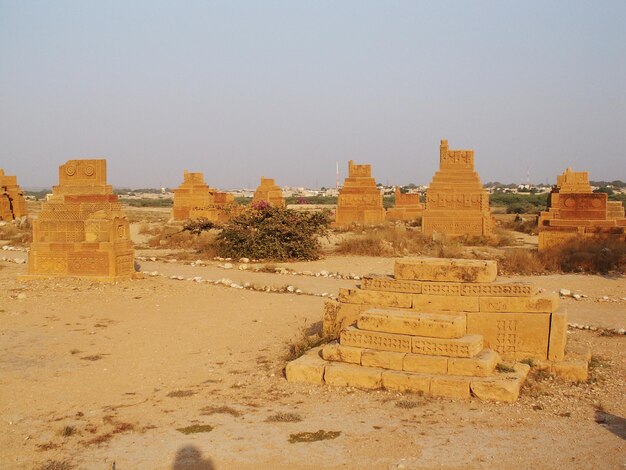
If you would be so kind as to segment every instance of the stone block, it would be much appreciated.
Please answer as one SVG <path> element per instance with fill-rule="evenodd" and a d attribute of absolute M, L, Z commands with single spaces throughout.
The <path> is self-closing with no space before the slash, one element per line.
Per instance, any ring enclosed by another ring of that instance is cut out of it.
<path fill-rule="evenodd" d="M 387 276 L 383 277 L 364 278 L 361 283 L 361 288 L 365 290 L 370 290 L 405 293 L 416 293 L 418 294 L 422 292 L 422 283 L 419 281 L 411 281 L 397 280 Z"/>
<path fill-rule="evenodd" d="M 361 356 L 363 349 L 347 346 L 343 346 L 336 342 L 330 342 L 322 348 L 322 358 L 327 361 L 341 362 L 359 364 L 361 363 Z"/>
<path fill-rule="evenodd" d="M 450 358 L 448 361 L 448 374 L 453 375 L 484 377 L 492 375 L 497 364 L 500 360 L 500 357 L 498 353 L 490 349 L 483 349 L 479 354 L 474 357 L 468 358 Z"/>
<path fill-rule="evenodd" d="M 387 351 L 383 351 L 364 349 L 361 356 L 361 365 L 367 367 L 376 367 L 386 369 L 403 370 L 403 360 L 406 353 Z"/>
<path fill-rule="evenodd" d="M 566 349 L 565 360 L 579 360 L 587 362 L 591 361 L 592 354 L 591 353 L 591 349 L 586 345 L 574 343 L 567 343 Z"/>
<path fill-rule="evenodd" d="M 459 338 L 465 335 L 466 329 L 466 318 L 464 315 L 429 314 L 377 309 L 371 309 L 362 313 L 357 323 L 360 330 L 378 331 L 382 332 L 421 336 L 427 336 L 439 338 Z"/>
<path fill-rule="evenodd" d="M 403 363 L 403 371 L 430 374 L 439 374 L 444 375 L 448 373 L 448 357 L 442 356 L 432 356 L 410 353 L 405 355 Z"/>
<path fill-rule="evenodd" d="M 563 379 L 574 382 L 583 382 L 588 380 L 588 362 L 583 360 L 567 360 L 569 361 L 556 362 L 552 364 L 552 372 L 557 376 Z"/>
<path fill-rule="evenodd" d="M 487 312 L 527 313 L 537 312 L 542 313 L 549 313 L 558 309 L 559 303 L 559 299 L 557 294 L 544 294 L 530 297 L 480 297 L 479 302 L 480 312 Z"/>
<path fill-rule="evenodd" d="M 479 297 L 461 296 L 429 295 L 413 294 L 412 309 L 427 312 L 449 311 L 452 312 L 479 312 Z"/>
<path fill-rule="evenodd" d="M 346 327 L 356 323 L 361 313 L 371 308 L 369 305 L 349 304 L 336 302 L 337 301 L 327 300 L 324 305 L 323 318 L 323 334 L 331 336 L 338 335 L 341 330 Z"/>
<path fill-rule="evenodd" d="M 552 361 L 562 361 L 565 356 L 565 350 L 567 339 L 567 315 L 566 308 L 563 306 L 551 315 L 550 331 L 548 351 L 548 359 Z"/>
<path fill-rule="evenodd" d="M 461 295 L 466 296 L 478 296 L 501 297 L 506 297 L 511 296 L 516 297 L 529 296 L 537 294 L 538 290 L 536 287 L 530 284 L 522 283 L 488 283 L 484 284 L 476 283 L 470 283 L 466 284 L 461 284 Z"/>
<path fill-rule="evenodd" d="M 333 363 L 327 363 L 325 370 L 324 376 L 325 384 L 344 387 L 348 386 L 364 389 L 378 389 L 382 387 L 382 369 L 373 368 L 335 362 Z"/>
<path fill-rule="evenodd" d="M 395 261 L 395 279 L 429 281 L 468 282 L 491 282 L 495 281 L 497 274 L 497 262 L 489 260 L 471 260 L 436 258 L 416 258 L 412 259 L 403 259 Z"/>
<path fill-rule="evenodd" d="M 422 294 L 429 295 L 442 295 L 461 296 L 461 284 L 452 282 L 422 282 Z"/>
<path fill-rule="evenodd" d="M 436 376 L 431 379 L 430 392 L 433 397 L 440 397 L 466 399 L 470 398 L 470 377 L 446 376 Z"/>
<path fill-rule="evenodd" d="M 288 363 L 285 370 L 287 381 L 292 382 L 299 382 L 317 384 L 324 384 L 324 374 L 325 368 L 328 363 L 319 356 L 319 348 L 315 348 L 315 349 L 295 360 Z"/>
<path fill-rule="evenodd" d="M 348 289 L 340 288 L 338 300 L 343 303 L 360 304 L 384 307 L 405 308 L 411 308 L 412 302 L 412 294 L 378 291 L 372 291 L 357 289 Z"/>
<path fill-rule="evenodd" d="M 422 393 L 425 395 L 430 395 L 430 384 L 431 380 L 430 376 L 398 371 L 384 371 L 382 374 L 382 384 L 384 389 L 404 393 L 408 392 L 413 393 Z"/>
<path fill-rule="evenodd" d="M 362 331 L 353 327 L 349 327 L 341 331 L 340 340 L 340 344 L 347 346 L 389 351 L 406 352 L 411 352 L 411 336 L 378 332 Z"/>
<path fill-rule="evenodd" d="M 503 374 L 493 377 L 477 378 L 471 379 L 470 387 L 472 394 L 481 400 L 486 401 L 494 401 L 512 403 L 518 399 L 521 386 L 524 380 L 520 377 L 512 374 Z"/>
<path fill-rule="evenodd" d="M 478 334 L 483 335 L 484 347 L 496 350 L 504 360 L 520 360 L 528 358 L 539 359 L 547 359 L 550 322 L 550 313 L 496 313 L 480 312 L 467 314 L 467 328 L 468 334 Z"/>
<path fill-rule="evenodd" d="M 411 352 L 415 354 L 421 354 L 437 356 L 458 357 L 472 357 L 478 354 L 483 348 L 483 338 L 479 335 L 467 335 L 461 338 L 451 339 L 412 336 L 412 348 Z"/>

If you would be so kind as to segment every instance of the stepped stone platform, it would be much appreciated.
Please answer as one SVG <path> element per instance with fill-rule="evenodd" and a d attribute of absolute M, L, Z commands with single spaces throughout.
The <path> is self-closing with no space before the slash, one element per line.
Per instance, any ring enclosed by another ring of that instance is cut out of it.
<path fill-rule="evenodd" d="M 68 160 L 59 167 L 59 185 L 53 187 L 53 194 L 42 204 L 39 216 L 33 223 L 33 240 L 31 244 L 28 262 L 28 274 L 20 278 L 27 279 L 68 276 L 108 282 L 131 278 L 134 274 L 134 251 L 130 237 L 129 224 L 117 195 L 113 194 L 112 187 L 106 183 L 106 160 L 102 159 Z"/>
<path fill-rule="evenodd" d="M 333 226 L 346 226 L 354 223 L 368 225 L 374 225 L 384 222 L 385 218 L 385 210 L 383 206 L 383 197 L 376 185 L 376 181 L 371 175 L 371 165 L 367 164 L 355 164 L 351 159 L 348 164 L 349 173 L 339 193 L 336 214 L 336 219 Z"/>
<path fill-rule="evenodd" d="M 459 236 L 488 236 L 493 234 L 494 220 L 491 215 L 489 203 L 489 194 L 483 187 L 478 174 L 474 170 L 474 150 L 449 150 L 448 140 L 441 140 L 440 149 L 440 169 L 435 174 L 426 192 L 426 202 L 422 220 L 422 232 L 429 236 L 437 234 L 454 237 Z"/>
<path fill-rule="evenodd" d="M 566 353 L 567 318 L 564 308 L 559 308 L 558 295 L 544 294 L 530 284 L 497 282 L 497 265 L 495 261 L 440 259 L 399 259 L 395 265 L 395 276 L 365 277 L 359 289 L 340 289 L 339 302 L 327 301 L 322 324 L 326 335 L 339 331 L 338 340 L 312 351 L 287 365 L 286 374 L 289 381 L 348 386 L 370 389 L 380 388 L 454 398 L 468 398 L 472 395 L 484 400 L 515 402 L 530 368 L 524 361 L 573 381 L 586 381 L 589 353 L 582 351 Z"/>
<path fill-rule="evenodd" d="M 264 202 L 274 207 L 284 208 L 286 205 L 280 186 L 276 185 L 274 179 L 261 177 L 261 181 L 254 194 L 252 203 L 259 203 Z"/>
<path fill-rule="evenodd" d="M 184 170 L 184 181 L 178 188 L 173 191 L 174 195 L 173 201 L 172 218 L 176 220 L 198 219 L 203 218 L 213 222 L 226 222 L 232 217 L 239 214 L 242 209 L 236 203 L 232 194 L 220 192 L 215 189 L 210 187 L 205 183 L 203 173 Z"/>
<path fill-rule="evenodd" d="M 24 193 L 17 183 L 17 177 L 6 175 L 3 169 L 0 167 L 0 221 L 11 221 L 28 215 Z"/>
<path fill-rule="evenodd" d="M 547 211 L 541 212 L 538 225 L 539 235 L 538 250 L 542 250 L 562 244 L 566 240 L 576 237 L 597 238 L 609 238 L 626 241 L 626 219 L 623 204 L 619 201 L 609 201 L 606 193 L 593 193 L 589 180 L 588 172 L 574 172 L 571 168 L 567 168 L 565 172 L 557 177 L 557 184 L 551 192 L 548 201 Z"/>
<path fill-rule="evenodd" d="M 420 194 L 403 194 L 398 186 L 395 191 L 395 200 L 394 207 L 387 209 L 386 214 L 386 220 L 391 221 L 413 221 L 422 217 L 424 209 L 424 204 L 420 202 Z"/>

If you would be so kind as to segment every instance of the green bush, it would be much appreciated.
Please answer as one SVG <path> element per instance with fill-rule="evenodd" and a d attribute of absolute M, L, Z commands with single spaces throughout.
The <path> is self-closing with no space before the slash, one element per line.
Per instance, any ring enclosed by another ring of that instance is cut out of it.
<path fill-rule="evenodd" d="M 216 243 L 217 252 L 220 256 L 235 258 L 245 257 L 257 259 L 280 260 L 309 260 L 318 259 L 321 247 L 318 241 L 318 237 L 325 234 L 330 222 L 328 212 L 302 213 L 287 209 L 273 207 L 263 203 L 250 205 L 241 215 L 234 218 L 224 226 L 222 232 L 217 236 Z"/>

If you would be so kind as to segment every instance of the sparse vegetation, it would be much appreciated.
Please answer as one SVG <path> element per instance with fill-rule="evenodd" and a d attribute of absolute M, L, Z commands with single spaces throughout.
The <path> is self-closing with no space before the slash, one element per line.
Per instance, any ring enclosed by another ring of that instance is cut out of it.
<path fill-rule="evenodd" d="M 178 391 L 173 391 L 168 393 L 166 396 L 176 398 L 187 397 L 195 395 L 196 392 L 189 390 L 176 390 Z"/>
<path fill-rule="evenodd" d="M 227 406 L 217 406 L 219 407 L 211 406 L 206 406 L 200 410 L 200 414 L 203 415 L 224 414 L 228 414 L 232 416 L 237 417 L 241 416 L 242 414 L 241 412 L 231 407 Z"/>
<path fill-rule="evenodd" d="M 330 222 L 327 212 L 315 213 L 301 213 L 291 210 L 274 207 L 264 204 L 257 204 L 252 206 L 226 224 L 216 239 L 216 246 L 219 256 L 237 258 L 245 257 L 257 259 L 280 260 L 311 260 L 318 259 L 320 254 L 320 245 L 317 237 L 324 235 Z"/>
<path fill-rule="evenodd" d="M 213 430 L 213 426 L 207 425 L 194 424 L 186 427 L 181 428 L 177 428 L 176 430 L 186 435 L 199 433 L 203 433 L 210 432 Z"/>
<path fill-rule="evenodd" d="M 36 470 L 70 470 L 74 468 L 74 467 L 70 462 L 65 460 L 61 461 L 53 460 L 49 460 L 44 463 L 36 467 Z"/>
<path fill-rule="evenodd" d="M 61 435 L 65 437 L 67 437 L 71 436 L 76 433 L 76 429 L 74 426 L 66 425 L 61 431 Z"/>
<path fill-rule="evenodd" d="M 315 432 L 303 432 L 290 435 L 289 440 L 290 443 L 308 442 L 312 442 L 324 440 L 331 440 L 336 438 L 342 433 L 339 431 L 329 431 L 319 430 Z"/>
<path fill-rule="evenodd" d="M 298 422 L 302 421 L 301 416 L 295 413 L 285 412 L 280 412 L 270 416 L 266 418 L 265 422 Z"/>
<path fill-rule="evenodd" d="M 515 369 L 512 367 L 506 364 L 502 363 L 498 363 L 496 366 L 496 370 L 499 372 L 506 373 L 510 373 L 515 372 Z"/>

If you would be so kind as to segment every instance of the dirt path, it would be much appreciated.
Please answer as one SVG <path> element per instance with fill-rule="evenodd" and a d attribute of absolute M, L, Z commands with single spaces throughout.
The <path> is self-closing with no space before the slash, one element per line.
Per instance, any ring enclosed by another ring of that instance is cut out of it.
<path fill-rule="evenodd" d="M 626 463 L 625 337 L 603 337 L 588 331 L 571 331 L 570 341 L 589 344 L 597 357 L 591 383 L 572 385 L 546 379 L 527 389 L 517 404 L 488 404 L 473 400 L 465 402 L 287 383 L 281 375 L 286 344 L 294 339 L 301 328 L 320 321 L 323 297 L 258 292 L 169 279 L 169 275 L 212 277 L 280 285 L 288 283 L 317 292 L 335 292 L 358 281 L 261 273 L 173 263 L 143 262 L 144 269 L 158 271 L 166 275 L 112 285 L 103 285 L 71 279 L 18 283 L 15 276 L 26 272 L 26 266 L 0 262 L 0 468 L 30 469 L 48 460 L 73 462 L 75 468 L 108 469 L 115 460 L 117 470 L 145 468 L 166 469 L 188 468 L 174 462 L 205 462 L 204 468 L 434 468 L 619 468 Z M 586 301 L 566 300 L 573 320 L 591 318 L 624 328 L 624 302 L 595 302 L 591 296 L 624 297 L 624 280 L 589 276 L 544 276 L 529 279 L 549 290 L 578 289 L 590 296 Z M 295 270 L 352 272 L 359 275 L 392 271 L 393 259 L 336 257 L 314 262 L 288 265 Z M 325 441 L 289 443 L 292 434 L 321 431 L 340 433 Z M 204 432 L 186 435 L 177 430 L 192 425 L 208 425 Z M 12 257 L 23 257 L 25 253 L 11 252 Z"/>

